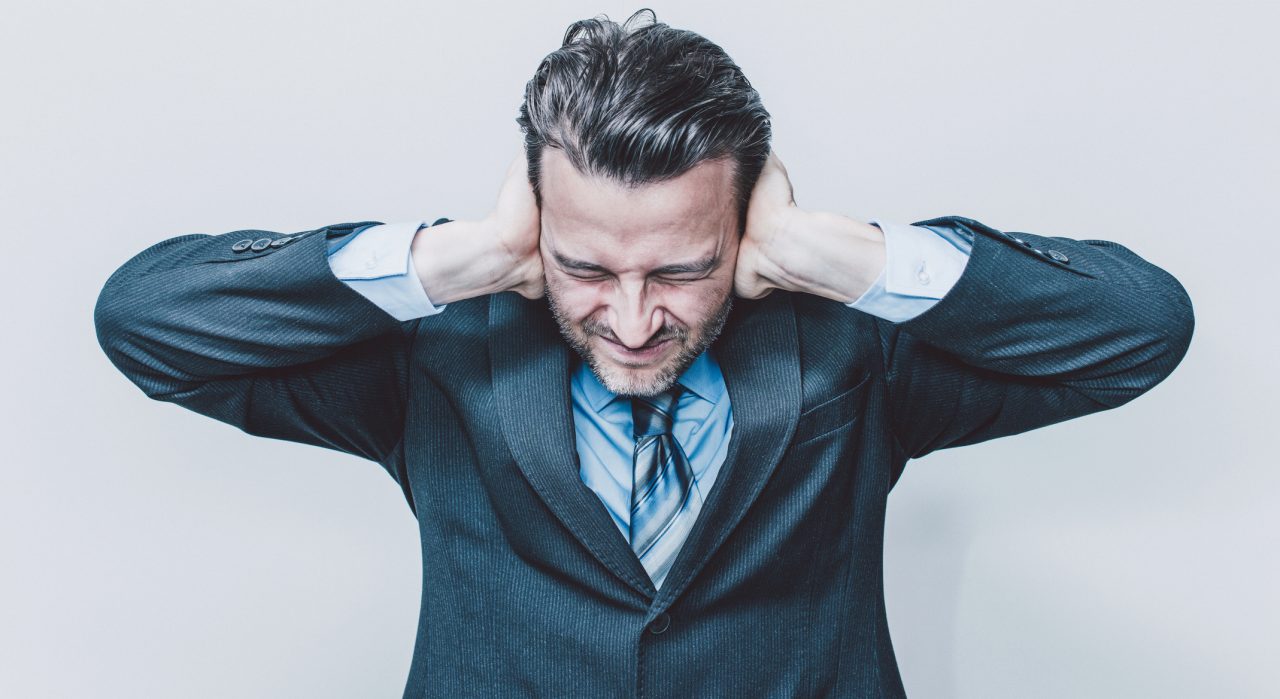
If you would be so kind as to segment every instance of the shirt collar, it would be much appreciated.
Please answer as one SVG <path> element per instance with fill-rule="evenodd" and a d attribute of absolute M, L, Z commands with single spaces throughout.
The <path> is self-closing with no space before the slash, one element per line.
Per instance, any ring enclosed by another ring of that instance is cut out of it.
<path fill-rule="evenodd" d="M 724 396 L 724 385 L 721 369 L 709 350 L 704 350 L 681 375 L 678 380 L 688 391 L 714 405 Z M 619 396 L 604 387 L 586 363 L 578 357 L 574 379 L 589 405 L 597 413 Z"/>

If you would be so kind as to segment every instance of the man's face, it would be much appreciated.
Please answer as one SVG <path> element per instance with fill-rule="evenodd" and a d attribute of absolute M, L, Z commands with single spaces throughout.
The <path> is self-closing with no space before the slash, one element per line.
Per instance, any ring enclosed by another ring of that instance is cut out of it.
<path fill-rule="evenodd" d="M 733 160 L 701 163 L 677 178 L 628 191 L 615 183 L 581 176 L 559 149 L 547 148 L 542 155 L 541 249 L 548 301 L 564 338 L 580 355 L 605 388 L 619 395 L 653 395 L 669 388 L 718 335 L 731 308 L 738 240 L 735 203 L 732 192 Z"/>

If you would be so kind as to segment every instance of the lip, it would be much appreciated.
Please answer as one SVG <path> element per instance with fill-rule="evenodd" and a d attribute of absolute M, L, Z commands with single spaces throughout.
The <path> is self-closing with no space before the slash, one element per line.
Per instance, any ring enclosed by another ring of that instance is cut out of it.
<path fill-rule="evenodd" d="M 671 342 L 670 338 L 664 340 L 658 344 L 641 350 L 631 350 L 620 344 L 601 337 L 617 356 L 625 360 L 634 361 L 641 361 L 650 360 L 662 354 Z"/>

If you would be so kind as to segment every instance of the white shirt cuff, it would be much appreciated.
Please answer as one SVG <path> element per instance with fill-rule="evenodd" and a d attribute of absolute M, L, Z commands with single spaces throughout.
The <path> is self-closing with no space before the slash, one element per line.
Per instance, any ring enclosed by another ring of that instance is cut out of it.
<path fill-rule="evenodd" d="M 411 259 L 411 245 L 417 232 L 425 223 L 420 221 L 375 225 L 359 229 L 337 239 L 330 247 L 328 261 L 336 277 L 398 320 L 405 321 L 436 314 L 444 311 L 446 306 L 435 306 L 428 298 Z"/>
<path fill-rule="evenodd" d="M 877 226 L 885 233 L 886 264 L 881 274 L 861 297 L 845 305 L 894 322 L 904 322 L 926 311 L 946 295 L 963 273 L 972 250 L 972 240 L 948 230 L 886 222 L 873 218 L 870 223 Z"/>

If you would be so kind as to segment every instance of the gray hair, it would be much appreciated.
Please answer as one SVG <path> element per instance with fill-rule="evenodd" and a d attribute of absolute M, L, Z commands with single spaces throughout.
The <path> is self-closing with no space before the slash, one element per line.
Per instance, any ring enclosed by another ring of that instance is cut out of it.
<path fill-rule="evenodd" d="M 621 26 L 604 15 L 574 22 L 567 28 L 561 48 L 546 56 L 527 85 L 517 121 L 524 135 L 529 177 L 539 207 L 542 203 L 540 184 L 542 151 L 547 147 L 560 149 L 580 174 L 603 177 L 630 188 L 677 177 L 703 161 L 730 158 L 736 163 L 733 189 L 737 204 L 739 235 L 743 234 L 750 194 L 770 152 L 771 120 L 756 90 L 722 48 L 699 34 L 658 23 L 652 9 L 635 11 Z M 633 27 L 633 22 L 647 14 L 649 23 Z"/>

